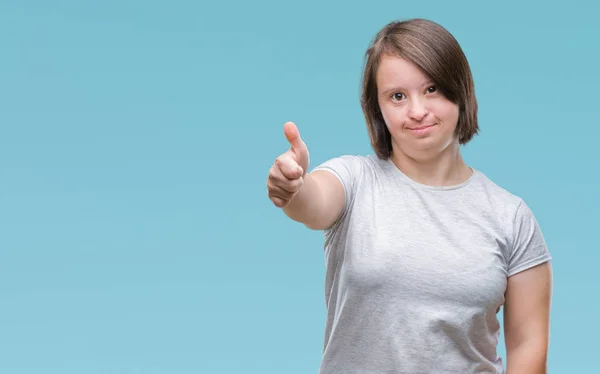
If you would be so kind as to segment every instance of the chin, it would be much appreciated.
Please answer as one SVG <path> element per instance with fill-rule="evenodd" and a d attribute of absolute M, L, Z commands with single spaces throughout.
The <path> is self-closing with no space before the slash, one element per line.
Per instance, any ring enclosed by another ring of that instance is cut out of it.
<path fill-rule="evenodd" d="M 420 161 L 428 161 L 436 158 L 456 142 L 452 140 L 442 140 L 437 137 L 431 137 L 416 139 L 401 139 L 400 143 L 404 145 L 400 147 L 396 147 L 401 152 L 413 159 Z"/>

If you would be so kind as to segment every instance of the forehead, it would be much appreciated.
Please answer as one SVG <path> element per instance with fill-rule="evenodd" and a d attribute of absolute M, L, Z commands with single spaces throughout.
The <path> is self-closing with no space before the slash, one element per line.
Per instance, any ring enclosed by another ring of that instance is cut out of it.
<path fill-rule="evenodd" d="M 377 85 L 380 90 L 384 90 L 389 87 L 402 87 L 406 88 L 419 87 L 431 80 L 421 69 L 419 69 L 416 65 L 409 61 L 400 57 L 389 55 L 382 55 L 376 75 Z"/>

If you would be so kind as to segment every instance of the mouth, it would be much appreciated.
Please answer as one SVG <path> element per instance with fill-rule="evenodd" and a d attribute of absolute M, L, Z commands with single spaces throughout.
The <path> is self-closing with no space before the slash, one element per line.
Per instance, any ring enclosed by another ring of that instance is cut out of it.
<path fill-rule="evenodd" d="M 428 135 L 427 134 L 438 124 L 436 123 L 435 123 L 431 125 L 426 125 L 415 127 L 408 128 L 409 131 L 418 136 Z"/>
<path fill-rule="evenodd" d="M 409 128 L 409 130 L 422 130 L 436 125 L 437 124 L 433 124 L 429 125 L 425 125 L 416 127 Z"/>

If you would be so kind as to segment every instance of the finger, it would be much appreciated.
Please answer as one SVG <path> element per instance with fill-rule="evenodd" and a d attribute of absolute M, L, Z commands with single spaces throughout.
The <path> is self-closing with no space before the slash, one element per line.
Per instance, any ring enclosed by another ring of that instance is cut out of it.
<path fill-rule="evenodd" d="M 267 186 L 270 192 L 279 197 L 285 198 L 289 198 L 299 190 L 303 182 L 302 179 L 292 181 L 287 179 L 280 174 L 279 176 L 275 175 L 278 173 L 274 172 L 269 176 L 267 182 Z"/>
<path fill-rule="evenodd" d="M 304 170 L 302 168 L 289 152 L 287 152 L 282 155 L 276 159 L 275 163 L 285 178 L 292 180 L 300 178 L 304 174 Z"/>
<path fill-rule="evenodd" d="M 296 125 L 292 122 L 286 122 L 284 125 L 284 133 L 287 139 L 293 148 L 294 147 L 300 147 L 302 146 L 302 142 L 299 131 Z"/>
<path fill-rule="evenodd" d="M 276 185 L 271 181 L 270 180 L 267 184 L 268 190 L 268 195 L 270 198 L 275 197 L 285 200 L 289 200 L 294 197 L 295 193 L 296 192 L 293 192 L 287 191 Z"/>
<path fill-rule="evenodd" d="M 280 208 L 282 208 L 286 206 L 289 202 L 288 200 L 284 200 L 277 197 L 271 197 L 270 199 L 274 204 L 276 206 Z"/>
<path fill-rule="evenodd" d="M 280 188 L 285 191 L 292 193 L 295 193 L 299 191 L 305 181 L 301 178 L 293 180 L 283 179 L 279 179 L 274 181 L 274 185 Z"/>
<path fill-rule="evenodd" d="M 273 167 L 269 174 L 269 179 L 272 185 L 280 188 L 288 192 L 294 193 L 298 191 L 302 186 L 304 182 L 303 178 L 299 178 L 291 180 L 285 177 L 279 168 Z"/>
<path fill-rule="evenodd" d="M 292 122 L 286 122 L 284 125 L 284 133 L 294 152 L 299 158 L 299 160 L 304 158 L 307 154 L 307 148 L 301 137 L 298 129 L 296 125 Z"/>

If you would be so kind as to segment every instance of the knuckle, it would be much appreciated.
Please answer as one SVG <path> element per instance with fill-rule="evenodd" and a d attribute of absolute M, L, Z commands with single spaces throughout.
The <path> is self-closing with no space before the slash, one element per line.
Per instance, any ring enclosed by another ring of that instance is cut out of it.
<path fill-rule="evenodd" d="M 285 207 L 283 206 L 287 205 L 287 201 L 281 198 L 275 197 L 271 199 L 274 204 L 278 207 Z"/>
<path fill-rule="evenodd" d="M 278 165 L 286 162 L 287 158 L 286 154 L 285 153 L 278 156 L 275 161 L 275 165 Z"/>

